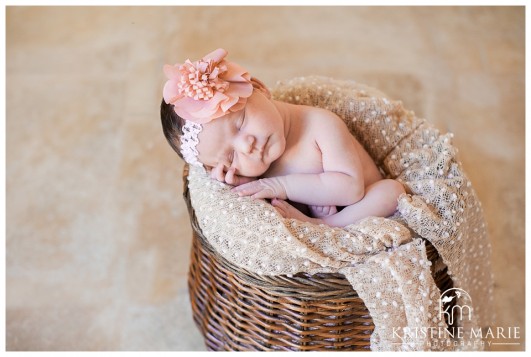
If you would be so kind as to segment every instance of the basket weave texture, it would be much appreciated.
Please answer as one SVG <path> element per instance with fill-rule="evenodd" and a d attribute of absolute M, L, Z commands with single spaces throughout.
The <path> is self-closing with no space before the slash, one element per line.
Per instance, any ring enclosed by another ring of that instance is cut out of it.
<path fill-rule="evenodd" d="M 368 309 L 346 278 L 340 274 L 325 273 L 312 275 L 301 273 L 291 276 L 264 276 L 255 274 L 232 264 L 216 252 L 201 233 L 190 199 L 187 183 L 188 167 L 184 169 L 184 198 L 188 207 L 193 233 L 193 242 L 188 281 L 189 291 L 194 321 L 203 335 L 208 349 L 218 351 L 275 351 L 370 350 L 370 338 L 374 325 Z M 435 272 L 435 267 L 441 266 L 437 250 L 426 240 L 427 255 L 432 263 L 432 274 L 439 289 L 444 291 L 452 287 L 452 282 L 445 269 Z"/>

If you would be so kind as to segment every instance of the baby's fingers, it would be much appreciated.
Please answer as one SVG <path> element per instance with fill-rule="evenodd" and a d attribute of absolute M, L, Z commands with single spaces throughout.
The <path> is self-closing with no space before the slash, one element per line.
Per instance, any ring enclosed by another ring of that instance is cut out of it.
<path fill-rule="evenodd" d="M 235 191 L 241 196 L 250 196 L 257 199 L 271 198 L 275 197 L 270 189 L 265 187 L 258 181 L 256 181 L 237 187 L 241 189 Z"/>
<path fill-rule="evenodd" d="M 251 195 L 253 196 L 250 197 L 258 199 L 274 198 L 275 196 L 271 190 L 262 188 L 261 190 Z"/>
<path fill-rule="evenodd" d="M 225 178 L 226 183 L 227 183 L 230 185 L 237 185 L 238 183 L 238 177 L 239 176 L 235 175 L 235 170 L 234 168 L 230 168 L 227 172 Z"/>
<path fill-rule="evenodd" d="M 260 181 L 253 181 L 248 183 L 232 188 L 234 189 L 231 190 L 241 196 L 247 196 L 252 195 L 256 193 L 262 189 L 262 187 L 259 182 Z"/>
<path fill-rule="evenodd" d="M 211 174 L 211 178 L 215 179 L 222 182 L 225 182 L 224 165 L 221 163 L 220 163 L 212 169 Z"/>
<path fill-rule="evenodd" d="M 231 185 L 236 186 L 242 185 L 251 182 L 256 181 L 256 178 L 241 176 L 240 176 L 235 173 L 237 169 L 233 168 L 230 168 L 227 172 L 225 178 L 226 182 Z"/>

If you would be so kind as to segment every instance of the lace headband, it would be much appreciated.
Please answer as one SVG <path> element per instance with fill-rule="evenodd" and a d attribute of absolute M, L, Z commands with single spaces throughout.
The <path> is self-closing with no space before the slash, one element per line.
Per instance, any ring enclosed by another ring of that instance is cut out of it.
<path fill-rule="evenodd" d="M 198 136 L 202 129 L 202 125 L 222 116 L 229 112 L 234 112 L 243 109 L 248 98 L 253 94 L 253 84 L 248 71 L 234 63 L 225 60 L 228 51 L 222 49 L 218 49 L 204 56 L 201 60 L 192 62 L 188 59 L 184 64 L 165 65 L 163 69 L 168 81 L 164 84 L 163 95 L 166 104 L 174 104 L 174 111 L 186 121 L 181 139 L 181 151 L 187 163 L 202 166 L 197 159 L 198 154 L 196 146 L 199 141 Z"/>
<path fill-rule="evenodd" d="M 180 138 L 181 146 L 181 152 L 185 161 L 189 164 L 201 167 L 204 166 L 197 160 L 198 152 L 196 147 L 199 142 L 198 135 L 202 130 L 202 125 L 187 120 L 182 128 L 183 134 Z"/>

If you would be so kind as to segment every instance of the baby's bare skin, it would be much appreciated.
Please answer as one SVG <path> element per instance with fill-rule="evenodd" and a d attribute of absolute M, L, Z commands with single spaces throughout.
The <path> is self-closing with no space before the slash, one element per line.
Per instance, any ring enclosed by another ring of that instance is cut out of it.
<path fill-rule="evenodd" d="M 199 137 L 199 160 L 212 169 L 211 175 L 219 180 L 237 186 L 232 190 L 242 196 L 272 199 L 272 204 L 282 216 L 317 223 L 323 223 L 333 226 L 346 226 L 369 216 L 390 216 L 396 209 L 398 196 L 404 192 L 403 186 L 395 180 L 383 179 L 374 162 L 362 146 L 350 133 L 342 120 L 327 110 L 271 100 L 267 92 L 255 91 L 249 99 L 243 112 L 233 113 L 204 125 Z M 309 217 L 290 205 L 286 200 L 307 204 L 314 217 Z M 343 206 L 342 211 L 337 211 L 336 206 Z"/>

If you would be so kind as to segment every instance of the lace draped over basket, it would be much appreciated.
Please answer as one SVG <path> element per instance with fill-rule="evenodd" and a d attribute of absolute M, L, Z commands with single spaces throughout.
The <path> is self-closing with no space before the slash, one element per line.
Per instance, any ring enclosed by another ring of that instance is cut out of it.
<path fill-rule="evenodd" d="M 473 331 L 492 323 L 492 278 L 490 270 L 491 249 L 480 203 L 456 156 L 451 134 L 442 134 L 429 123 L 404 108 L 401 102 L 389 99 L 381 92 L 357 83 L 321 77 L 301 77 L 277 84 L 272 96 L 277 100 L 320 107 L 330 110 L 343 119 L 351 132 L 364 146 L 386 176 L 401 181 L 411 193 L 400 196 L 397 213 L 391 218 L 368 217 L 356 224 L 339 229 L 282 218 L 267 201 L 238 196 L 230 192 L 230 186 L 211 180 L 202 167 L 191 167 L 188 179 L 191 199 L 201 230 L 212 246 L 227 260 L 254 273 L 266 275 L 291 275 L 298 273 L 338 272 L 344 274 L 367 306 L 375 325 L 371 340 L 371 350 L 428 350 L 479 349 L 481 345 Z M 459 344 L 447 343 L 452 337 L 440 332 L 447 326 L 441 311 L 441 294 L 431 275 L 424 242 L 422 238 L 432 242 L 447 267 L 455 287 L 469 293 L 457 297 L 457 303 L 472 305 L 473 313 L 456 322 L 464 330 Z M 438 331 L 435 334 L 421 331 Z"/>

